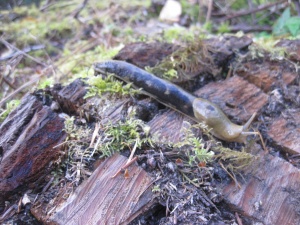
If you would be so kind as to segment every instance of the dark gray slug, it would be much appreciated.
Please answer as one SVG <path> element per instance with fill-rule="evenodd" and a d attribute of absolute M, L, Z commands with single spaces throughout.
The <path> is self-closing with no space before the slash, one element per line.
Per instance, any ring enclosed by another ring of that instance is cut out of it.
<path fill-rule="evenodd" d="M 217 105 L 205 99 L 196 97 L 176 85 L 172 83 L 157 77 L 150 73 L 124 61 L 109 60 L 107 61 L 98 62 L 93 65 L 96 72 L 105 73 L 111 73 L 116 77 L 126 82 L 131 83 L 136 87 L 142 89 L 143 93 L 157 100 L 163 104 L 184 114 L 196 121 L 205 123 L 210 128 L 213 135 L 219 139 L 231 142 L 238 142 L 245 143 L 246 139 L 246 136 L 253 134 L 258 134 L 261 136 L 259 132 L 249 132 L 248 130 L 251 123 L 255 117 L 256 113 L 253 114 L 246 124 L 242 126 L 232 123 Z"/>

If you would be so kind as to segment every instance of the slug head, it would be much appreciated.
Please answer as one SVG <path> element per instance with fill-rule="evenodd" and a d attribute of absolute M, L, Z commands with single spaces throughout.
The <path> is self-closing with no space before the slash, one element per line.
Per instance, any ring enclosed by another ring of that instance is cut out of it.
<path fill-rule="evenodd" d="M 196 98 L 193 102 L 194 117 L 200 122 L 204 122 L 211 130 L 211 133 L 218 138 L 225 141 L 245 143 L 246 141 L 246 136 L 248 136 L 247 131 L 251 123 L 255 116 L 254 114 L 247 123 L 243 126 L 238 125 L 231 122 L 227 117 L 217 105 L 207 100 L 200 98 Z"/>

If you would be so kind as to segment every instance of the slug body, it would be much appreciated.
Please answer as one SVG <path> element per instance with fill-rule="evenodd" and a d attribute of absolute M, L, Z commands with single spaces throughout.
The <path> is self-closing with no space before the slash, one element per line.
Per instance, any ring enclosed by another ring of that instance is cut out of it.
<path fill-rule="evenodd" d="M 142 89 L 143 93 L 157 100 L 163 104 L 184 114 L 199 122 L 203 122 L 211 129 L 210 132 L 219 139 L 227 141 L 242 142 L 246 142 L 246 136 L 254 132 L 247 132 L 248 128 L 255 116 L 255 113 L 244 126 L 237 125 L 231 122 L 217 105 L 205 99 L 195 97 L 191 94 L 174 84 L 170 82 L 157 77 L 133 65 L 123 61 L 110 60 L 108 61 L 99 62 L 94 64 L 94 68 L 96 72 L 105 73 L 111 73 L 116 77 L 126 82 L 131 83 L 136 87 Z"/>

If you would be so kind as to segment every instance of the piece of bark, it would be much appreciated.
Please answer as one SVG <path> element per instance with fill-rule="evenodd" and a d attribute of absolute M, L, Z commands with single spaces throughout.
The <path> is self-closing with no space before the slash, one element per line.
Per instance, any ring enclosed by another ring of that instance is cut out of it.
<path fill-rule="evenodd" d="M 80 114 L 80 106 L 85 102 L 84 97 L 87 92 L 84 82 L 80 79 L 76 79 L 76 80 L 61 89 L 57 90 L 54 88 L 51 92 L 52 95 L 55 102 L 56 101 L 59 105 L 60 109 L 65 113 L 70 114 Z"/>
<path fill-rule="evenodd" d="M 275 119 L 270 125 L 268 130 L 268 134 L 275 144 L 285 151 L 291 154 L 299 154 L 300 152 L 300 110 L 298 109 L 293 111 L 292 110 L 288 110 L 282 113 L 280 117 Z"/>
<path fill-rule="evenodd" d="M 71 225 L 80 224 L 127 224 L 135 218 L 150 206 L 154 204 L 152 201 L 153 197 L 151 189 L 152 179 L 142 168 L 134 164 L 128 167 L 129 174 L 129 178 L 125 178 L 122 173 L 113 178 L 112 178 L 122 166 L 126 165 L 127 158 L 116 153 L 115 155 L 107 159 L 93 172 L 92 176 L 77 188 L 73 195 L 69 197 L 67 201 L 57 208 L 48 221 L 42 221 L 48 224 L 59 224 L 64 225 L 73 224 Z"/>
<path fill-rule="evenodd" d="M 179 142 L 182 136 L 182 133 L 178 131 L 180 131 L 183 126 L 183 121 L 188 119 L 178 112 L 176 112 L 173 110 L 167 110 L 160 114 L 155 117 L 150 121 L 148 123 L 151 129 L 150 132 L 152 137 L 157 137 L 157 142 L 160 143 L 169 143 L 167 142 L 175 143 Z M 172 131 L 174 130 L 179 132 L 171 132 L 170 131 L 170 130 Z"/>
<path fill-rule="evenodd" d="M 300 208 L 300 197 L 299 193 L 300 185 L 300 170 L 282 159 L 268 154 L 257 158 L 253 163 L 246 173 L 240 181 L 241 189 L 238 188 L 235 182 L 223 186 L 222 191 L 224 196 L 224 200 L 234 209 L 253 221 L 260 222 L 267 225 L 291 225 L 300 224 L 300 216 L 299 212 Z"/>
<path fill-rule="evenodd" d="M 296 62 L 300 62 L 300 40 L 281 40 L 274 46 L 277 47 L 281 47 L 285 49 L 285 52 L 288 58 L 293 61 Z"/>
<path fill-rule="evenodd" d="M 63 130 L 64 126 L 64 119 L 60 118 L 58 114 L 54 113 L 48 106 L 43 106 L 41 102 L 34 96 L 29 94 L 23 98 L 21 104 L 12 112 L 8 116 L 1 125 L 0 130 L 0 145 L 3 152 L 3 157 L 0 163 L 0 193 L 7 198 L 15 191 L 19 188 L 27 185 L 34 189 L 35 182 L 43 177 L 47 172 L 48 167 L 50 163 L 58 158 L 61 150 L 59 147 L 55 147 L 65 139 L 66 135 Z"/>
<path fill-rule="evenodd" d="M 139 67 L 144 69 L 147 66 L 153 67 L 157 64 L 163 59 L 175 51 L 179 48 L 179 46 L 167 43 L 154 42 L 150 43 L 139 42 L 135 42 L 135 43 L 128 44 L 122 49 L 119 52 L 114 58 L 116 60 L 121 60 L 135 65 Z"/>
<path fill-rule="evenodd" d="M 254 85 L 249 83 L 240 77 L 235 76 L 223 81 L 210 83 L 199 90 L 195 92 L 195 95 L 211 101 L 219 106 L 229 117 L 241 122 L 245 122 L 250 118 L 253 113 L 257 112 L 267 103 L 268 97 L 262 90 L 258 88 Z"/>
<path fill-rule="evenodd" d="M 258 61 L 252 61 L 243 63 L 242 67 L 238 68 L 235 72 L 235 74 L 242 77 L 246 80 L 255 85 L 266 93 L 273 89 L 271 87 L 286 85 L 288 85 L 294 82 L 298 75 L 295 69 L 294 65 L 285 61 L 277 62 L 279 61 L 262 61 L 264 62 Z"/>

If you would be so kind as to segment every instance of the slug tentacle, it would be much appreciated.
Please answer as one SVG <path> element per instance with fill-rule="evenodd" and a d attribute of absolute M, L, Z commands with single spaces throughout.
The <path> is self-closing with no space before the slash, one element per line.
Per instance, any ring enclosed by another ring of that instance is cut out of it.
<path fill-rule="evenodd" d="M 196 121 L 205 123 L 210 129 L 212 134 L 218 138 L 226 141 L 239 142 L 245 143 L 247 135 L 259 134 L 265 150 L 265 147 L 262 138 L 259 132 L 249 132 L 248 129 L 257 114 L 255 112 L 244 126 L 232 123 L 219 107 L 215 104 L 205 99 L 198 98 L 189 93 L 171 82 L 164 80 L 151 74 L 146 71 L 124 61 L 109 60 L 107 61 L 99 62 L 94 64 L 94 68 L 96 72 L 105 73 L 111 73 L 116 77 L 126 82 L 129 82 L 138 88 L 142 88 L 142 91 L 147 95 L 157 100 L 165 105 L 174 109 L 188 116 Z"/>

